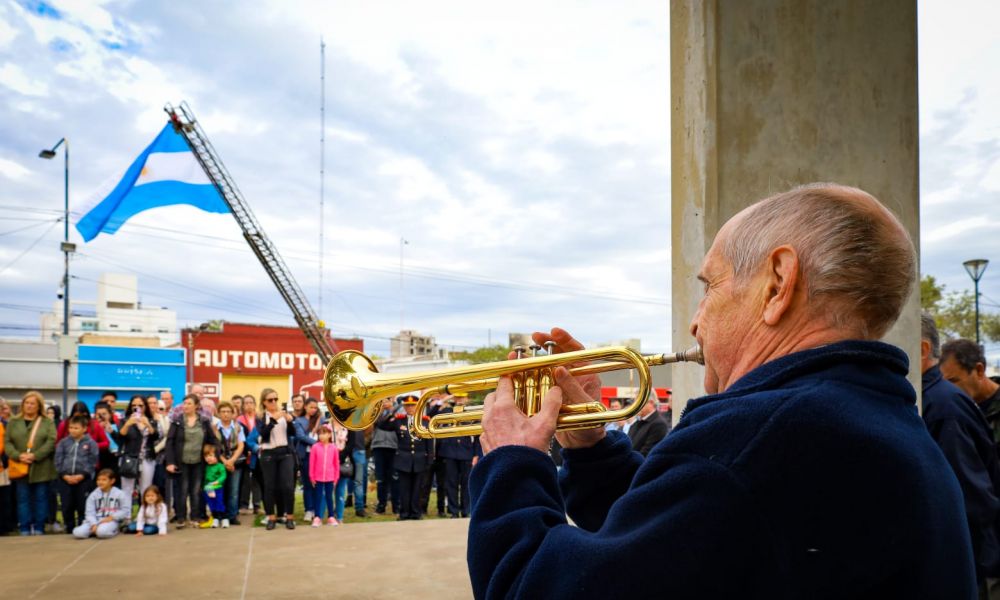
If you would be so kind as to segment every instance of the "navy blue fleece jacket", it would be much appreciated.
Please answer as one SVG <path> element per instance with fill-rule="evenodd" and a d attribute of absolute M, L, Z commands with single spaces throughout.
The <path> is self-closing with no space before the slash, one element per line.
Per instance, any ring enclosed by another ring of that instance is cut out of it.
<path fill-rule="evenodd" d="M 909 598 L 969 599 L 975 596 L 974 566 L 960 489 L 952 471 L 915 410 L 915 392 L 906 380 L 907 358 L 899 349 L 877 342 L 848 341 L 797 353 L 769 362 L 744 376 L 725 392 L 692 400 L 676 428 L 643 459 L 620 432 L 612 432 L 594 448 L 563 451 L 564 465 L 560 480 L 548 455 L 527 447 L 505 446 L 489 453 L 472 471 L 472 516 L 469 529 L 468 560 L 473 590 L 477 598 Z"/>

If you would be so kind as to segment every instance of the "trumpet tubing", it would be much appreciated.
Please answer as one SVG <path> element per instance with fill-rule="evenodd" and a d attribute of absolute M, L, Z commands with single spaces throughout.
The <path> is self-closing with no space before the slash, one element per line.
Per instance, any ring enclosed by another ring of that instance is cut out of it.
<path fill-rule="evenodd" d="M 541 346 L 532 346 L 528 357 L 522 347 L 514 349 L 520 359 L 423 372 L 392 375 L 378 373 L 374 363 L 362 353 L 350 350 L 338 353 L 327 367 L 324 378 L 324 398 L 333 417 L 348 429 L 361 430 L 374 424 L 381 410 L 381 401 L 403 393 L 425 390 L 417 404 L 413 428 L 414 435 L 425 438 L 439 438 L 481 434 L 482 407 L 473 407 L 431 417 L 427 426 L 422 423 L 428 402 L 435 394 L 480 391 L 496 388 L 500 377 L 511 376 L 514 388 L 515 403 L 524 414 L 530 416 L 538 412 L 542 399 L 554 384 L 554 368 L 564 367 L 577 376 L 623 369 L 636 369 L 638 376 L 638 402 L 611 412 L 598 402 L 563 406 L 557 419 L 557 430 L 561 431 L 591 427 L 605 423 L 629 418 L 640 410 L 651 390 L 650 367 L 677 362 L 703 362 L 700 348 L 694 347 L 685 352 L 644 356 L 629 348 L 620 346 L 553 354 L 551 342 L 546 348 L 550 353 L 540 355 Z"/>

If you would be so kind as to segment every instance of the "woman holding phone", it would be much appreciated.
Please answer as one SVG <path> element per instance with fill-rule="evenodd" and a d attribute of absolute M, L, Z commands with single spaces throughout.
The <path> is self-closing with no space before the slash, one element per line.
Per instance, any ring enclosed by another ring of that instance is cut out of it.
<path fill-rule="evenodd" d="M 156 468 L 156 455 L 155 446 L 161 435 L 156 418 L 151 412 L 145 399 L 140 395 L 135 395 L 130 399 L 125 420 L 112 434 L 121 451 L 119 462 L 120 486 L 125 495 L 128 519 L 131 517 L 131 510 L 133 492 L 137 479 L 140 483 L 140 497 L 152 483 Z"/>
<path fill-rule="evenodd" d="M 295 433 L 292 415 L 285 409 L 279 408 L 278 395 L 274 389 L 266 388 L 261 393 L 261 407 L 258 417 L 260 422 L 259 431 L 260 464 L 264 483 L 263 488 L 265 511 L 267 515 L 266 530 L 273 530 L 276 526 L 278 513 L 284 516 L 286 529 L 295 529 L 294 515 L 294 493 L 295 459 L 294 451 Z"/>

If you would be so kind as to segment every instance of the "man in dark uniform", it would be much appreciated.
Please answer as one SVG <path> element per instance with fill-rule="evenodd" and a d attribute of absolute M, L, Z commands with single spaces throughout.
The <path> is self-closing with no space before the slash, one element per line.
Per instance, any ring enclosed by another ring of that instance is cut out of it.
<path fill-rule="evenodd" d="M 420 489 L 420 510 L 422 514 L 429 514 L 429 498 L 432 487 L 436 487 L 437 491 L 436 497 L 438 516 L 443 518 L 445 510 L 446 469 L 444 459 L 440 456 L 439 451 L 441 440 L 431 440 L 432 446 L 432 452 L 430 468 L 422 474 L 419 485 Z M 440 394 L 430 401 L 427 410 L 428 417 L 432 417 L 450 407 L 452 402 L 452 397 L 445 394 Z"/>
<path fill-rule="evenodd" d="M 443 461 L 445 468 L 444 486 L 447 496 L 447 509 L 451 518 L 468 517 L 470 500 L 468 490 L 469 477 L 474 460 L 480 452 L 478 436 L 463 436 L 454 438 L 445 438 L 437 440 L 436 459 Z M 454 394 L 454 408 L 449 406 L 441 410 L 440 414 L 462 411 L 469 400 L 466 394 Z M 438 493 L 439 503 L 443 491 L 439 485 Z"/>
<path fill-rule="evenodd" d="M 411 426 L 418 397 L 412 395 L 405 398 L 403 404 L 406 414 L 398 414 L 392 419 L 378 425 L 383 428 L 391 427 L 397 435 L 397 448 L 393 465 L 398 477 L 400 500 L 399 520 L 417 520 L 421 518 L 419 505 L 420 497 L 419 483 L 421 476 L 428 468 L 430 464 L 432 448 L 431 440 L 423 440 L 411 435 Z"/>

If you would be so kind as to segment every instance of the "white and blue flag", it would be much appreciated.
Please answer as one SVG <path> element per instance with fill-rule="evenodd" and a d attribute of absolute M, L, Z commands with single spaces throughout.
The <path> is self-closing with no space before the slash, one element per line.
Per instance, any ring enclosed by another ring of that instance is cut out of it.
<path fill-rule="evenodd" d="M 101 232 L 113 234 L 131 217 L 148 209 L 171 205 L 188 204 L 212 213 L 229 213 L 230 209 L 218 191 L 205 174 L 183 137 L 168 123 L 155 139 L 128 168 L 121 179 L 109 194 L 96 193 L 93 198 L 95 202 L 84 209 L 75 226 L 85 241 L 93 240 Z"/>

